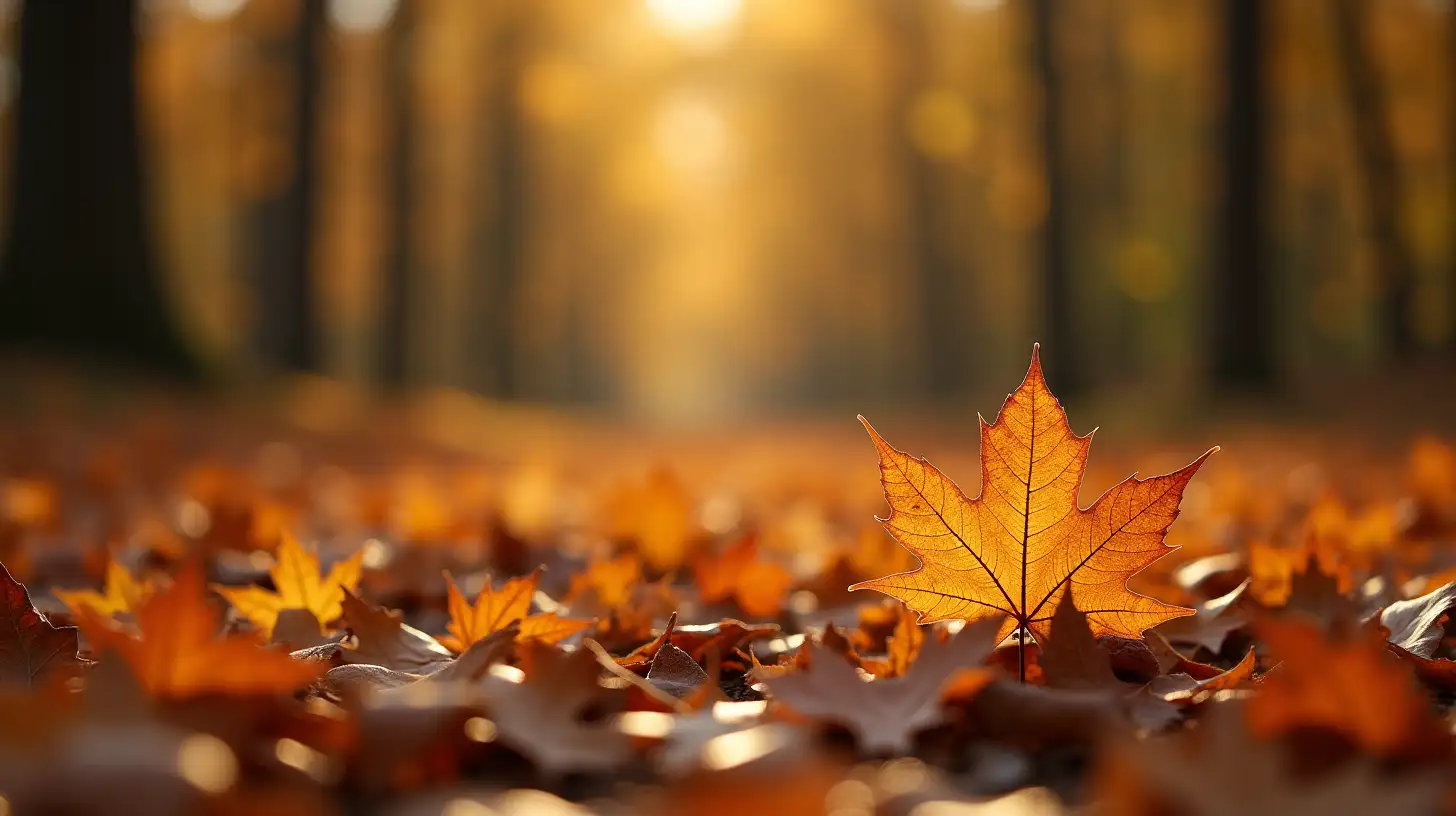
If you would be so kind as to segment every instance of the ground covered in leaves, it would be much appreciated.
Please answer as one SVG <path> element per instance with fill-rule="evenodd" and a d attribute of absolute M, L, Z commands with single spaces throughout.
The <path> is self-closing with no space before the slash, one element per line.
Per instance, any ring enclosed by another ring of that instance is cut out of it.
<path fill-rule="evenodd" d="M 711 444 L 664 443 L 511 413 L 490 417 L 469 453 L 402 439 L 389 417 L 347 435 L 318 429 L 337 401 L 279 422 L 153 403 L 85 418 L 14 409 L 0 427 L 0 808 L 2 813 L 735 813 L 1436 813 L 1451 810 L 1456 589 L 1456 453 L 1436 435 L 1368 449 L 1245 430 L 1168 445 L 1095 446 L 1072 430 L 1118 417 L 1066 417 L 1034 362 L 1027 378 L 968 442 L 917 443 L 927 435 L 889 420 L 856 441 L 846 430 L 745 433 Z M 462 415 L 446 411 L 427 425 L 460 425 Z"/>

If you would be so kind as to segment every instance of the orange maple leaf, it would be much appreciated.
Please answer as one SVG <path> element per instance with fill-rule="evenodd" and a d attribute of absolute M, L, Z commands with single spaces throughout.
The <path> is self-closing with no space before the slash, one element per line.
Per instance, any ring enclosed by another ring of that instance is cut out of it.
<path fill-rule="evenodd" d="M 702 601 L 709 604 L 723 602 L 732 599 L 750 617 L 772 617 L 781 611 L 784 600 L 795 581 L 794 576 L 782 566 L 758 559 L 759 539 L 755 533 L 741 538 L 716 555 L 702 554 L 693 561 L 693 568 Z"/>
<path fill-rule="evenodd" d="M 1075 602 L 1095 635 L 1112 634 L 1136 638 L 1147 628 L 1192 611 L 1134 593 L 1126 588 L 1126 579 L 1174 549 L 1163 542 L 1164 534 L 1177 515 L 1183 489 L 1214 448 L 1177 472 L 1144 480 L 1134 474 L 1102 495 L 1088 510 L 1076 503 L 1092 435 L 1074 435 L 1060 404 L 1047 387 L 1035 348 L 1029 370 L 1019 389 L 1009 395 L 994 423 L 981 422 L 982 489 L 979 498 L 969 500 L 953 481 L 925 461 L 894 449 L 861 417 L 878 450 L 883 487 L 893 513 L 881 522 L 893 537 L 922 562 L 918 569 L 858 583 L 850 589 L 873 589 L 892 596 L 919 612 L 922 623 L 951 619 L 975 620 L 1005 615 L 1000 638 L 1022 628 L 1044 642 L 1054 612 L 1072 584 L 1076 584 Z"/>
<path fill-rule="evenodd" d="M 335 564 L 326 576 L 322 575 L 317 555 L 304 549 L 292 535 L 284 532 L 276 553 L 276 562 L 269 572 L 277 591 L 270 591 L 258 586 L 237 587 L 215 586 L 215 590 L 256 626 L 266 637 L 270 637 L 281 611 L 285 609 L 302 609 L 310 611 L 321 627 L 341 616 L 345 590 L 355 591 L 361 578 L 363 551 Z"/>
<path fill-rule="evenodd" d="M 461 652 L 477 641 L 518 621 L 521 625 L 516 641 L 536 640 L 546 643 L 556 643 L 590 627 L 593 621 L 563 617 L 553 613 L 529 615 L 530 607 L 540 576 L 539 569 L 529 575 L 508 580 L 498 591 L 488 583 L 483 587 L 473 607 L 447 573 L 449 623 L 447 627 L 449 635 L 439 638 L 440 642 L 455 652 Z"/>
<path fill-rule="evenodd" d="M 208 601 L 205 577 L 200 563 L 185 563 L 170 587 L 153 595 L 133 609 L 139 637 L 115 627 L 109 619 L 86 607 L 78 610 L 77 622 L 99 655 L 110 653 L 126 661 L 142 686 L 154 697 L 178 699 L 216 693 L 240 695 L 290 693 L 318 676 L 321 665 L 295 660 L 285 653 L 264 648 L 256 637 L 249 635 L 217 636 L 221 615 Z"/>

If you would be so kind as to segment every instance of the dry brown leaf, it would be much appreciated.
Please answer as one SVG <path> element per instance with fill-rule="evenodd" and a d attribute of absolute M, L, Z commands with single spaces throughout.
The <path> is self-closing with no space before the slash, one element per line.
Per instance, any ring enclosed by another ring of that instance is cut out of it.
<path fill-rule="evenodd" d="M 491 718 L 496 724 L 500 740 L 529 758 L 542 772 L 553 775 L 574 772 L 605 772 L 619 767 L 633 757 L 629 738 L 610 723 L 588 723 L 582 720 L 585 709 L 605 694 L 598 680 L 602 670 L 594 653 L 585 649 L 567 652 L 539 641 L 526 641 L 520 644 L 524 680 L 518 683 L 490 674 L 481 682 L 488 699 Z"/>
<path fill-rule="evenodd" d="M 1425 658 L 1433 656 L 1444 635 L 1443 623 L 1456 604 L 1456 582 L 1451 582 L 1415 599 L 1396 602 L 1386 607 L 1380 614 L 1380 622 L 1389 632 L 1388 640 L 1393 644 L 1415 655 Z"/>
<path fill-rule="evenodd" d="M 1127 578 L 1173 550 L 1162 539 L 1176 516 L 1184 487 L 1216 447 L 1177 472 L 1144 480 L 1133 476 L 1109 490 L 1086 511 L 1076 506 L 1091 436 L 1075 436 L 1058 401 L 1047 388 L 1036 351 L 1022 386 L 1007 398 L 995 423 L 981 423 L 982 489 L 978 499 L 968 499 L 950 479 L 929 464 L 892 448 L 865 422 L 878 451 L 883 485 L 893 513 L 884 523 L 887 531 L 923 562 L 918 570 L 859 583 L 853 589 L 874 589 L 896 597 L 921 613 L 921 622 L 1006 616 L 1002 637 L 1024 626 L 1037 638 L 1046 636 L 1053 611 L 1075 583 L 1078 601 L 1094 633 L 1138 637 L 1147 628 L 1191 611 L 1133 593 L 1125 587 Z"/>
<path fill-rule="evenodd" d="M 805 670 L 762 680 L 773 700 L 804 716 L 845 726 L 856 736 L 863 752 L 870 754 L 909 752 L 915 733 L 943 722 L 942 691 L 955 676 L 967 671 L 975 674 L 977 684 L 989 683 L 993 676 L 989 670 L 978 668 L 994 646 L 1001 622 L 994 618 L 969 624 L 944 643 L 932 640 L 924 644 L 919 657 L 904 677 L 867 681 L 849 663 L 820 646 L 806 646 L 814 654 Z M 969 685 L 959 691 L 970 694 Z"/>
<path fill-rule="evenodd" d="M 392 670 L 424 675 L 438 671 L 454 659 L 454 655 L 433 637 L 403 623 L 401 613 L 387 610 L 367 604 L 352 593 L 346 591 L 343 604 L 343 618 L 353 637 L 352 647 L 339 650 L 339 657 L 344 663 L 382 666 Z"/>
<path fill-rule="evenodd" d="M 1213 654 L 1218 654 L 1229 634 L 1249 625 L 1251 618 L 1245 608 L 1251 581 L 1246 578 L 1238 587 L 1223 595 L 1195 606 L 1195 615 L 1178 617 L 1164 622 L 1153 629 L 1170 643 L 1186 645 L 1204 649 Z"/>

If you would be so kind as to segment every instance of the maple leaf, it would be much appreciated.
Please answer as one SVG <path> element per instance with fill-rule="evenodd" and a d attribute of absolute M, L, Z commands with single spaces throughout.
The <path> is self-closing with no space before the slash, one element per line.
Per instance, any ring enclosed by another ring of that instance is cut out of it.
<path fill-rule="evenodd" d="M 723 602 L 731 598 L 744 613 L 753 617 L 770 617 L 778 614 L 782 609 L 784 599 L 795 582 L 794 576 L 780 565 L 760 560 L 758 556 L 759 540 L 757 535 L 750 534 L 736 541 L 715 557 L 704 553 L 694 560 L 693 568 L 702 601 L 707 604 Z"/>
<path fill-rule="evenodd" d="M 477 641 L 514 623 L 519 623 L 517 641 L 535 640 L 547 643 L 557 643 L 590 627 L 594 621 L 563 617 L 553 613 L 529 614 L 531 603 L 541 575 L 539 569 L 529 575 L 508 580 L 498 591 L 486 582 L 472 607 L 451 577 L 446 574 L 450 620 L 447 626 L 448 636 L 440 638 L 440 642 L 453 651 L 462 651 Z"/>
<path fill-rule="evenodd" d="M 34 607 L 25 586 L 14 579 L 4 565 L 0 563 L 0 686 L 38 687 L 48 683 L 61 681 L 77 675 L 85 664 L 77 655 L 78 645 L 77 628 L 70 626 L 57 627 Z"/>
<path fill-rule="evenodd" d="M 976 678 L 970 685 L 984 684 L 992 679 L 992 671 L 977 668 L 994 647 L 1000 620 L 988 619 L 969 624 L 944 643 L 931 639 L 923 644 L 919 657 L 903 677 L 865 681 L 854 667 L 825 648 L 813 644 L 805 646 L 813 655 L 806 670 L 762 679 L 772 698 L 806 717 L 842 724 L 857 736 L 865 753 L 903 753 L 909 751 L 914 733 L 940 723 L 943 715 L 940 702 L 941 693 L 951 679 L 966 670 Z"/>
<path fill-rule="evenodd" d="M 53 590 L 53 594 L 75 614 L 82 608 L 87 608 L 102 616 L 111 616 L 121 613 L 129 613 L 156 590 L 150 580 L 139 581 L 124 567 L 115 561 L 108 562 L 103 592 L 90 589 L 78 590 Z"/>
<path fill-rule="evenodd" d="M 1071 585 L 1077 585 L 1076 599 L 1094 634 L 1115 634 L 1136 639 L 1146 629 L 1190 611 L 1127 590 L 1126 579 L 1173 550 L 1162 539 L 1176 517 L 1185 486 L 1216 446 L 1177 472 L 1145 479 L 1132 475 L 1104 494 L 1086 511 L 1076 504 L 1091 437 L 1073 434 L 1064 411 L 1044 380 L 1037 350 L 1021 386 L 1008 397 L 994 423 L 981 422 L 982 489 L 978 499 L 969 499 L 949 478 L 925 461 L 893 448 L 861 417 L 879 453 L 882 482 L 892 513 L 882 522 L 889 533 L 922 562 L 917 570 L 854 584 L 851 589 L 873 589 L 892 596 L 919 612 L 922 623 L 951 619 L 971 621 L 1006 615 L 1001 637 L 1024 628 L 1039 640 L 1047 634 L 1052 615 Z"/>
<path fill-rule="evenodd" d="M 216 636 L 222 619 L 218 610 L 208 603 L 206 582 L 201 564 L 191 560 L 181 568 L 170 587 L 153 595 L 133 611 L 140 637 L 135 637 L 89 609 L 82 609 L 77 621 L 99 655 L 110 651 L 124 659 L 148 694 L 160 698 L 184 698 L 214 693 L 239 695 L 289 693 L 313 680 L 322 668 L 317 664 L 294 660 L 285 653 L 264 648 L 256 637 L 249 635 Z"/>
<path fill-rule="evenodd" d="M 284 532 L 276 553 L 276 562 L 269 572 L 277 591 L 270 591 L 258 586 L 236 587 L 214 586 L 215 590 L 260 630 L 266 637 L 270 637 L 282 609 L 304 609 L 310 611 L 321 626 L 341 617 L 344 591 L 356 589 L 361 576 L 363 551 L 335 564 L 326 576 L 322 576 L 317 555 L 304 549 L 292 535 Z"/>

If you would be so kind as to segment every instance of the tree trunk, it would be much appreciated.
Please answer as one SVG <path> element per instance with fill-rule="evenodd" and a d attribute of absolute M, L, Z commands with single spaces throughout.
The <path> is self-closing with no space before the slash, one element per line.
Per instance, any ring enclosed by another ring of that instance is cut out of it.
<path fill-rule="evenodd" d="M 255 345 L 262 360 L 284 370 L 317 371 L 320 360 L 315 286 L 312 261 L 316 221 L 317 165 L 319 106 L 322 72 L 322 52 L 326 31 L 325 0 L 299 0 L 298 18 L 291 50 L 295 80 L 291 141 L 292 147 L 292 177 L 280 196 L 259 204 L 255 216 L 257 254 L 255 260 L 257 303 Z"/>
<path fill-rule="evenodd" d="M 1078 345 L 1068 249 L 1069 227 L 1067 216 L 1069 182 L 1062 142 L 1062 91 L 1056 33 L 1056 0 L 1031 0 L 1032 53 L 1035 73 L 1041 84 L 1041 137 L 1043 178 L 1047 204 L 1041 231 L 1042 303 L 1040 327 L 1045 347 L 1043 361 L 1047 377 L 1059 394 L 1072 395 L 1083 387 L 1081 354 Z"/>
<path fill-rule="evenodd" d="M 0 270 L 0 344 L 101 362 L 121 363 L 184 379 L 200 375 L 199 363 L 184 342 L 152 260 L 136 118 L 136 0 L 28 0 L 23 7 L 19 30 L 20 89 L 17 136 L 10 194 L 11 228 Z"/>
<path fill-rule="evenodd" d="M 503 4 L 495 21 L 495 48 L 489 73 L 492 78 L 483 95 L 482 133 L 477 140 L 488 151 L 480 163 L 483 170 L 479 211 L 484 221 L 478 232 L 481 243 L 479 254 L 482 266 L 475 348 L 479 349 L 488 370 L 484 372 L 482 390 L 495 397 L 510 398 L 522 396 L 518 358 L 520 294 L 528 213 L 528 161 L 520 95 L 520 85 L 528 37 L 525 15 L 517 3 Z"/>
<path fill-rule="evenodd" d="M 1262 0 L 1224 0 L 1226 96 L 1225 108 L 1222 217 L 1222 267 L 1215 279 L 1211 360 L 1214 385 L 1222 389 L 1265 390 L 1274 386 L 1275 374 L 1272 289 L 1266 267 L 1263 184 L 1266 168 L 1264 129 L 1264 28 Z"/>
<path fill-rule="evenodd" d="M 1380 302 L 1381 320 L 1389 352 L 1398 359 L 1407 359 L 1416 351 L 1410 316 L 1415 276 L 1412 252 L 1401 234 L 1403 203 L 1398 163 L 1389 126 L 1389 119 L 1379 72 L 1365 35 L 1370 23 L 1367 5 L 1361 0 L 1336 0 L 1334 8 L 1336 36 L 1350 121 L 1357 151 L 1356 162 L 1364 192 L 1363 199 L 1381 287 Z"/>
<path fill-rule="evenodd" d="M 414 0 L 400 0 L 391 24 L 388 58 L 385 63 L 388 110 L 392 132 L 390 151 L 390 243 L 384 273 L 385 282 L 382 309 L 380 376 L 385 385 L 395 388 L 407 386 L 409 377 L 410 322 L 412 295 L 410 280 L 413 257 L 414 169 L 413 157 L 416 116 L 414 97 Z"/>

